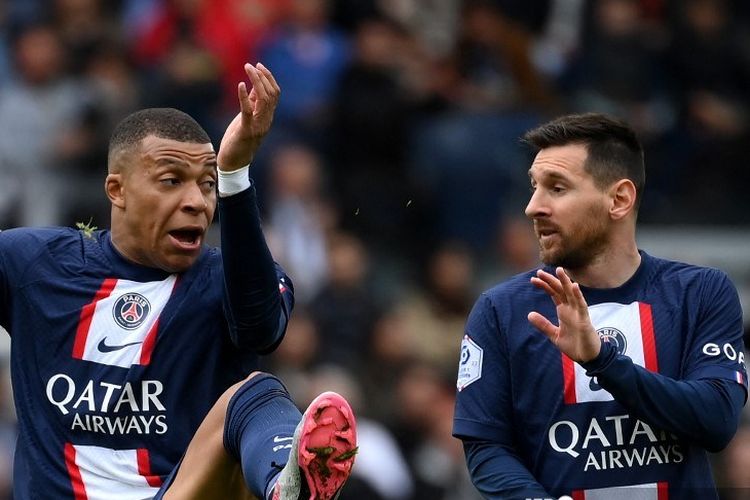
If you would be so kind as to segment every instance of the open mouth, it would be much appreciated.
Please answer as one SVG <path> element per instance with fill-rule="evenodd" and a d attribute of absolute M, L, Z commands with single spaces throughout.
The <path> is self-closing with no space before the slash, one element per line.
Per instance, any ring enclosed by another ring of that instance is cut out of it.
<path fill-rule="evenodd" d="M 168 233 L 178 247 L 189 250 L 192 250 L 200 246 L 203 233 L 203 231 L 199 229 L 180 229 L 171 231 Z"/>

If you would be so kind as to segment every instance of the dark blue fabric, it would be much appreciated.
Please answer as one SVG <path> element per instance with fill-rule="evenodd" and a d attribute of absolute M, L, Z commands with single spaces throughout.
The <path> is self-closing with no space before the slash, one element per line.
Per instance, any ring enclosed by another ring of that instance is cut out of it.
<path fill-rule="evenodd" d="M 737 291 L 721 271 L 654 258 L 641 251 L 642 262 L 634 277 L 615 289 L 581 288 L 593 318 L 598 313 L 605 323 L 594 327 L 622 341 L 620 354 L 607 344 L 598 358 L 584 369 L 564 360 L 558 349 L 526 320 L 529 311 L 536 311 L 556 322 L 556 310 L 549 296 L 529 283 L 533 271 L 515 277 L 481 295 L 468 319 L 463 347 L 453 433 L 464 441 L 468 465 L 476 486 L 489 498 L 534 497 L 546 492 L 555 497 L 580 490 L 639 484 L 666 484 L 670 499 L 717 498 L 706 451 L 723 448 L 734 433 L 747 389 L 747 378 L 742 349 L 743 322 Z M 652 332 L 651 370 L 634 364 L 633 357 L 645 359 L 647 347 L 637 347 Z M 471 361 L 480 368 L 466 372 Z M 570 369 L 579 375 L 571 379 Z"/>
<path fill-rule="evenodd" d="M 301 418 L 301 413 L 292 401 L 286 389 L 279 379 L 267 374 L 260 374 L 245 382 L 233 396 L 228 405 L 224 434 L 224 441 L 226 450 L 240 462 L 246 483 L 251 492 L 258 498 L 265 498 L 270 485 L 283 466 L 287 463 L 295 429 Z"/>
<path fill-rule="evenodd" d="M 123 258 L 114 248 L 108 231 L 95 232 L 91 237 L 71 228 L 17 229 L 0 232 L 0 323 L 10 332 L 12 345 L 11 366 L 19 431 L 14 470 L 14 499 L 73 499 L 71 480 L 64 457 L 65 444 L 123 450 L 148 449 L 151 473 L 166 478 L 179 461 L 202 420 L 225 389 L 258 369 L 258 353 L 272 348 L 282 337 L 293 302 L 293 287 L 287 276 L 265 253 L 252 193 L 241 193 L 218 202 L 223 219 L 222 232 L 233 233 L 228 244 L 234 245 L 226 265 L 231 269 L 248 268 L 238 277 L 253 280 L 271 298 L 252 295 L 251 303 L 238 304 L 247 299 L 245 283 L 225 287 L 222 254 L 218 249 L 204 248 L 194 266 L 180 276 L 161 314 L 150 362 L 122 367 L 72 357 L 83 308 L 90 304 L 107 279 L 134 282 L 136 287 L 163 280 L 170 275 L 162 270 L 140 266 Z M 133 395 L 115 411 L 114 405 L 127 386 Z M 57 401 L 67 398 L 69 388 L 71 401 L 64 405 L 56 405 L 48 399 L 48 390 Z M 145 391 L 150 391 L 155 399 L 146 401 Z M 124 422 L 132 427 L 116 427 Z"/>

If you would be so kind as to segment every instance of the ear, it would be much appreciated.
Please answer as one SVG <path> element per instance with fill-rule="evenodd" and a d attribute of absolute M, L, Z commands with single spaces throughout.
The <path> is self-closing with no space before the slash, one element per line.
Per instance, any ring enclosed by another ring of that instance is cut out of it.
<path fill-rule="evenodd" d="M 621 219 L 634 212 L 636 199 L 636 189 L 634 183 L 629 179 L 621 179 L 612 185 L 610 189 L 610 195 L 611 203 L 609 211 L 611 217 L 615 220 Z"/>
<path fill-rule="evenodd" d="M 105 182 L 105 191 L 112 205 L 123 210 L 125 207 L 125 199 L 122 173 L 112 173 L 107 175 Z"/>

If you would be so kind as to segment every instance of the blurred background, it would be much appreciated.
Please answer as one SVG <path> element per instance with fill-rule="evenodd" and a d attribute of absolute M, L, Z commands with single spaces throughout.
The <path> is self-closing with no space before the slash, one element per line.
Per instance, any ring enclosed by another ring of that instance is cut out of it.
<path fill-rule="evenodd" d="M 360 416 L 361 451 L 353 480 L 341 499 L 470 500 L 479 498 L 467 478 L 460 443 L 450 436 L 459 346 L 465 318 L 478 294 L 496 282 L 537 265 L 537 245 L 523 211 L 528 195 L 527 170 L 533 156 L 517 140 L 524 131 L 560 113 L 604 110 L 633 123 L 646 147 L 647 187 L 640 215 L 639 245 L 653 254 L 724 268 L 738 286 L 746 312 L 750 301 L 750 2 L 739 0 L 0 0 L 0 229 L 23 225 L 108 225 L 109 209 L 103 190 L 108 139 L 114 125 L 127 114 L 142 107 L 169 106 L 188 112 L 206 128 L 216 145 L 236 109 L 236 85 L 243 77 L 242 63 L 263 61 L 283 88 L 274 126 L 251 170 L 258 186 L 265 231 L 275 257 L 295 280 L 297 305 L 285 342 L 265 365 L 283 378 L 301 407 L 325 387 L 348 395 Z M 728 449 L 712 458 L 724 500 L 750 498 L 750 426 L 744 425 Z M 0 498 L 8 498 L 15 426 L 6 368 L 0 392 Z M 7 366 L 7 335 L 1 358 Z"/>

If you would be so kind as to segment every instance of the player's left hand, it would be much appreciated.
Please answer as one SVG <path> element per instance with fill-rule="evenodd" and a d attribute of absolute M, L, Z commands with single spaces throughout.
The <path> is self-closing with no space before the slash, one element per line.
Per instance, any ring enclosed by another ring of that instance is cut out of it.
<path fill-rule="evenodd" d="M 238 87 L 238 95 L 240 111 L 227 128 L 221 142 L 217 158 L 218 168 L 223 171 L 230 172 L 241 168 L 251 162 L 263 139 L 270 129 L 275 109 L 278 102 L 281 90 L 274 77 L 268 69 L 259 62 L 254 66 L 248 63 L 244 67 L 253 88 L 248 92 L 246 82 L 239 82 Z"/>
<path fill-rule="evenodd" d="M 555 276 L 542 270 L 537 271 L 537 275 L 531 278 L 531 283 L 549 294 L 556 307 L 559 326 L 554 325 L 551 321 L 536 311 L 528 313 L 528 319 L 531 324 L 542 332 L 565 354 L 575 362 L 585 362 L 594 359 L 599 353 L 601 346 L 600 340 L 589 317 L 588 307 L 578 284 L 573 282 L 562 267 L 556 267 Z"/>

